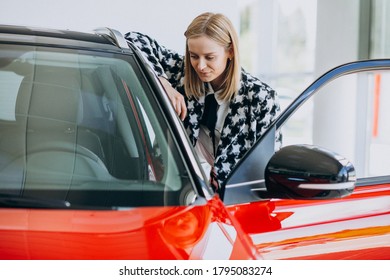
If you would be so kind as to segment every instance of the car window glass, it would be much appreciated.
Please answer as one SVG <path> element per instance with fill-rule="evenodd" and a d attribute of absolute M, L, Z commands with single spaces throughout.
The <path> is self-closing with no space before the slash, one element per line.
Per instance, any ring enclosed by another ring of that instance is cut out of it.
<path fill-rule="evenodd" d="M 103 54 L 44 48 L 10 48 L 9 52 L 2 50 L 6 58 L 2 58 L 0 66 L 0 156 L 0 194 L 19 195 L 66 201 L 75 208 L 115 208 L 141 206 L 176 205 L 184 204 L 181 191 L 185 186 L 188 193 L 189 179 L 180 154 L 174 142 L 169 128 L 154 99 L 150 88 L 130 56 L 123 57 Z"/>
<path fill-rule="evenodd" d="M 352 74 L 341 77 L 331 82 L 322 88 L 290 117 L 281 129 L 283 136 L 283 146 L 294 144 L 314 144 L 331 150 L 347 158 L 354 164 L 358 178 L 362 178 L 389 175 L 390 157 L 390 128 L 387 121 L 390 117 L 390 111 L 386 108 L 390 107 L 390 71 L 377 71 Z"/>
<path fill-rule="evenodd" d="M 18 91 L 22 78 L 23 77 L 14 73 L 8 72 L 4 72 L 0 77 L 0 85 L 1 83 L 0 92 L 0 120 L 15 120 L 15 109 L 16 99 Z"/>

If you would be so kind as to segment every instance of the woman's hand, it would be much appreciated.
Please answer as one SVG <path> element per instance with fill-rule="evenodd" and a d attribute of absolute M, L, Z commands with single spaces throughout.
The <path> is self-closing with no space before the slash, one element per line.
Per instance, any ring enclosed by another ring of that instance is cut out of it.
<path fill-rule="evenodd" d="M 174 109 L 178 115 L 181 120 L 185 120 L 184 119 L 187 113 L 187 109 L 185 103 L 184 97 L 176 90 L 172 87 L 168 80 L 162 77 L 158 77 L 161 82 L 172 104 Z"/>

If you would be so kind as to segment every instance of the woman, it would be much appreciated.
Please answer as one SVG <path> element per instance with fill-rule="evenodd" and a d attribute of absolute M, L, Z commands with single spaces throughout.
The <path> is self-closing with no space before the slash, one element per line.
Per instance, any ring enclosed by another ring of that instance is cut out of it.
<path fill-rule="evenodd" d="M 222 186 L 235 165 L 244 155 L 264 132 L 276 116 L 280 109 L 276 93 L 267 85 L 243 70 L 240 65 L 238 49 L 238 37 L 230 20 L 222 14 L 203 13 L 193 20 L 184 34 L 186 38 L 186 51 L 184 57 L 173 51 L 167 49 L 149 37 L 140 33 L 130 32 L 126 34 L 126 39 L 133 42 L 139 47 L 158 75 L 179 117 L 183 120 L 191 141 L 197 151 L 206 174 L 210 174 L 211 181 L 217 190 Z"/>

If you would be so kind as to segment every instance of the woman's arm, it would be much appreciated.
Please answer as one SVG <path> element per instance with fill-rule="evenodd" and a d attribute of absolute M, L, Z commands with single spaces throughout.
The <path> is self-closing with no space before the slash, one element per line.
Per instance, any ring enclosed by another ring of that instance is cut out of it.
<path fill-rule="evenodd" d="M 185 119 L 187 112 L 187 108 L 185 104 L 184 96 L 177 91 L 177 90 L 173 88 L 169 81 L 165 78 L 160 76 L 159 79 L 165 90 L 171 102 L 174 109 L 182 121 Z"/>
<path fill-rule="evenodd" d="M 184 74 L 184 60 L 183 56 L 178 53 L 159 44 L 157 41 L 146 35 L 138 32 L 129 32 L 125 34 L 125 39 L 133 43 L 137 47 L 139 48 L 144 56 L 150 63 L 158 76 L 165 77 L 171 84 L 175 88 L 180 86 L 182 78 Z"/>
<path fill-rule="evenodd" d="M 187 113 L 185 102 L 183 95 L 178 92 L 175 88 L 182 86 L 182 79 L 184 75 L 184 61 L 183 56 L 174 51 L 168 49 L 161 45 L 155 40 L 144 34 L 137 32 L 128 32 L 125 36 L 126 40 L 132 42 L 135 46 L 139 48 L 141 52 L 152 67 L 158 76 L 176 112 L 182 121 L 184 119 Z"/>

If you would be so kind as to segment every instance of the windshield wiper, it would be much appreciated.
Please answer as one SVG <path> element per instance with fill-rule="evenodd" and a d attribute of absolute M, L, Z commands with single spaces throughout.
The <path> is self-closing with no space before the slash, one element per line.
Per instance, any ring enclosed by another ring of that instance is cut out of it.
<path fill-rule="evenodd" d="M 48 209 L 46 208 L 61 209 L 67 209 L 71 207 L 70 202 L 63 200 L 50 199 L 44 198 L 30 197 L 26 197 L 18 195 L 6 194 L 0 194 L 0 207 L 19 208 L 43 208 Z"/>

